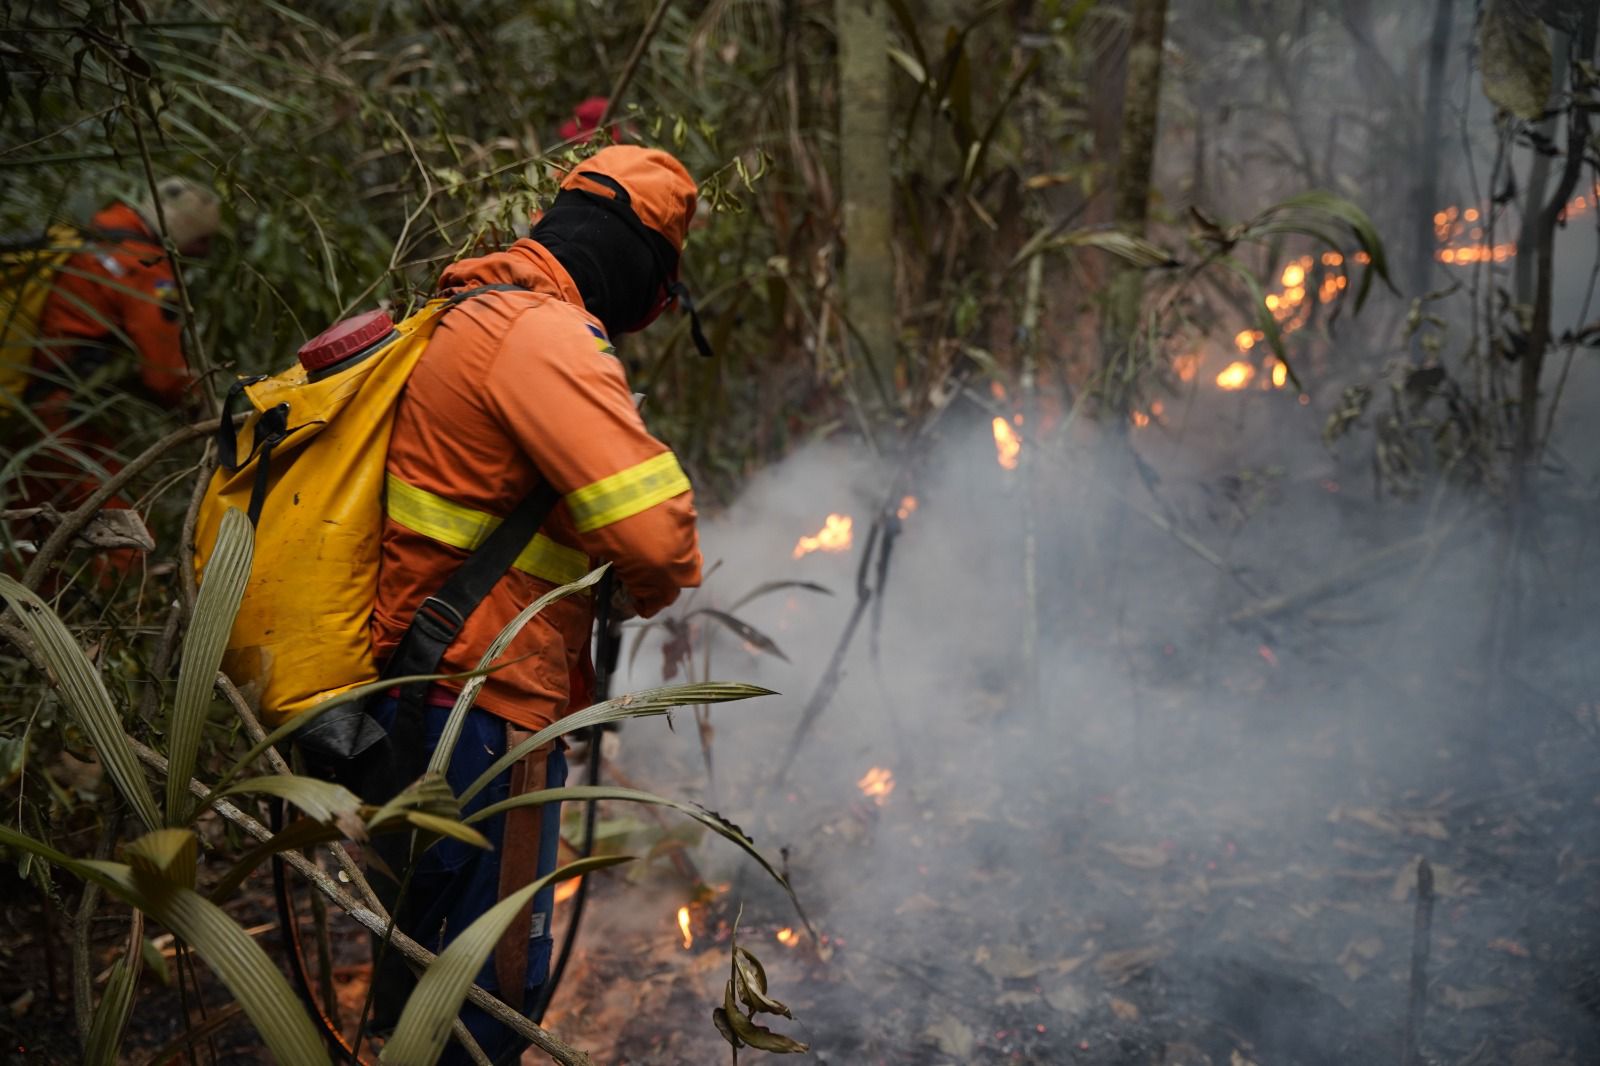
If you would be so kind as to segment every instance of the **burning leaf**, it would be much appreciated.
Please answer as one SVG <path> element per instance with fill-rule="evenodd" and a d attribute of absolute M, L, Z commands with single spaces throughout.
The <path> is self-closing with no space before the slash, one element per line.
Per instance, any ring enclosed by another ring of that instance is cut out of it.
<path fill-rule="evenodd" d="M 995 440 L 999 465 L 1005 470 L 1017 470 L 1022 445 L 1020 439 L 1010 424 L 1002 417 L 997 416 L 993 420 L 993 435 Z"/>
<path fill-rule="evenodd" d="M 857 782 L 857 787 L 866 796 L 873 799 L 878 806 L 884 806 L 895 786 L 892 772 L 885 768 L 874 766 Z"/>
<path fill-rule="evenodd" d="M 813 536 L 804 536 L 800 537 L 793 551 L 793 558 L 798 559 L 818 550 L 833 553 L 845 551 L 851 546 L 853 521 L 850 516 L 831 513 L 826 517 L 823 528 Z"/>
<path fill-rule="evenodd" d="M 680 906 L 677 911 L 677 925 L 683 940 L 685 950 L 692 949 L 693 941 L 690 912 L 687 906 Z"/>
<path fill-rule="evenodd" d="M 952 1015 L 945 1015 L 922 1031 L 922 1038 L 944 1053 L 953 1057 L 960 1061 L 968 1061 L 975 1047 L 975 1035 L 968 1026 Z"/>

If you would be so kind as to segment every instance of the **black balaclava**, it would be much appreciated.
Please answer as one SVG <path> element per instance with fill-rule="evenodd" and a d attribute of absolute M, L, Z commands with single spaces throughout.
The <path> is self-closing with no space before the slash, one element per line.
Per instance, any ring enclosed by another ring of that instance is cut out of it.
<path fill-rule="evenodd" d="M 609 335 L 624 333 L 648 320 L 667 284 L 662 262 L 638 231 L 612 211 L 581 192 L 563 191 L 531 230 L 530 237 L 545 247 L 570 275 L 582 297 L 586 310 L 601 321 Z"/>

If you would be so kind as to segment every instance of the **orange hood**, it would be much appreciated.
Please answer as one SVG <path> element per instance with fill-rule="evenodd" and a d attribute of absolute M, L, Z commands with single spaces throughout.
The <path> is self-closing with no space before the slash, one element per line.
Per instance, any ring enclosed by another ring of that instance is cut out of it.
<path fill-rule="evenodd" d="M 566 270 L 540 243 L 524 237 L 505 250 L 480 257 L 462 260 L 445 269 L 441 275 L 437 287 L 440 292 L 491 284 L 513 284 L 526 289 L 556 297 L 580 308 L 585 307 L 581 295 Z"/>

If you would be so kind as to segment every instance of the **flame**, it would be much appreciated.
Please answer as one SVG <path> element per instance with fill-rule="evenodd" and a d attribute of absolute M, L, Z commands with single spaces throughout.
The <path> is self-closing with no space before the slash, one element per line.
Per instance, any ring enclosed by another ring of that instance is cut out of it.
<path fill-rule="evenodd" d="M 1201 359 L 1199 353 L 1184 353 L 1175 357 L 1173 367 L 1181 382 L 1192 382 L 1197 375 Z"/>
<path fill-rule="evenodd" d="M 692 948 L 693 942 L 690 921 L 690 912 L 688 906 L 680 906 L 677 911 L 677 924 L 683 939 L 683 945 L 686 950 Z"/>
<path fill-rule="evenodd" d="M 793 558 L 798 559 L 815 551 L 836 552 L 846 551 L 852 544 L 852 521 L 850 516 L 831 513 L 826 518 L 824 527 L 814 536 L 804 536 L 800 537 L 793 551 Z"/>
<path fill-rule="evenodd" d="M 1132 423 L 1137 428 L 1142 428 L 1148 426 L 1151 420 L 1149 415 L 1143 412 L 1135 410 L 1131 414 Z"/>
<path fill-rule="evenodd" d="M 1434 214 L 1433 221 L 1436 239 L 1441 246 L 1436 253 L 1436 258 L 1445 265 L 1461 266 L 1487 262 L 1502 263 L 1517 255 L 1516 241 L 1490 243 L 1481 224 L 1486 221 L 1480 209 L 1471 207 L 1465 209 L 1452 205 Z M 1569 222 L 1595 208 L 1600 201 L 1600 182 L 1596 182 L 1592 191 L 1578 195 L 1568 202 L 1562 212 L 1562 219 Z"/>
<path fill-rule="evenodd" d="M 916 510 L 918 506 L 918 500 L 913 496 L 908 495 L 903 497 L 897 510 L 897 517 L 903 521 L 909 518 Z"/>
<path fill-rule="evenodd" d="M 1288 380 L 1288 370 L 1287 365 L 1280 361 L 1274 360 L 1271 370 L 1271 383 L 1273 388 L 1283 388 Z"/>
<path fill-rule="evenodd" d="M 991 380 L 990 385 L 991 396 L 996 400 L 1001 401 L 1005 400 L 1007 394 L 1003 384 L 996 380 Z"/>
<path fill-rule="evenodd" d="M 556 885 L 554 895 L 554 903 L 563 904 L 575 896 L 582 879 L 581 877 L 575 877 L 562 881 Z"/>
<path fill-rule="evenodd" d="M 786 927 L 777 931 L 775 935 L 778 942 L 786 947 L 794 947 L 799 943 L 799 937 L 792 928 Z"/>
<path fill-rule="evenodd" d="M 889 769 L 874 766 L 856 783 L 858 787 L 864 795 L 872 798 L 877 805 L 881 806 L 885 805 L 895 786 L 892 773 Z"/>
<path fill-rule="evenodd" d="M 993 421 L 993 433 L 997 449 L 999 465 L 1006 470 L 1015 470 L 1018 465 L 1022 441 L 1005 418 L 996 416 Z"/>
<path fill-rule="evenodd" d="M 1219 388 L 1230 391 L 1242 389 L 1249 385 L 1255 375 L 1255 368 L 1248 363 L 1236 361 L 1231 363 L 1221 372 L 1217 375 L 1216 383 Z"/>

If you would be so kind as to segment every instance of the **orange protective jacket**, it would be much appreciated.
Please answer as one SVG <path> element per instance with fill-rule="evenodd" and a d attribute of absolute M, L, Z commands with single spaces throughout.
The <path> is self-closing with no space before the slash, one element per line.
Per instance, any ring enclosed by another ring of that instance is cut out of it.
<path fill-rule="evenodd" d="M 43 342 L 34 354 L 35 371 L 57 380 L 70 373 L 85 374 L 84 360 L 131 350 L 136 359 L 138 380 L 156 401 L 167 407 L 179 404 L 191 382 L 181 343 L 181 321 L 172 266 L 152 231 L 132 207 L 118 202 L 95 214 L 88 236 L 91 244 L 64 263 L 40 316 L 39 333 Z"/>
<path fill-rule="evenodd" d="M 542 245 L 524 238 L 505 251 L 454 265 L 440 279 L 441 292 L 509 282 L 521 289 L 476 294 L 447 313 L 409 379 L 398 408 L 387 464 L 386 511 L 373 635 L 380 661 L 393 651 L 422 601 L 439 587 L 491 528 L 547 477 L 562 496 L 540 534 L 469 618 L 439 666 L 442 673 L 473 670 L 490 642 L 517 613 L 544 592 L 608 560 L 642 617 L 654 614 L 700 580 L 701 566 L 691 488 L 671 452 L 644 428 L 625 375 L 599 322 L 584 310 L 580 293 L 559 263 Z M 553 603 L 522 630 L 480 692 L 478 705 L 526 729 L 537 730 L 576 709 L 588 695 L 573 688 L 585 672 L 593 603 L 587 594 Z"/>

